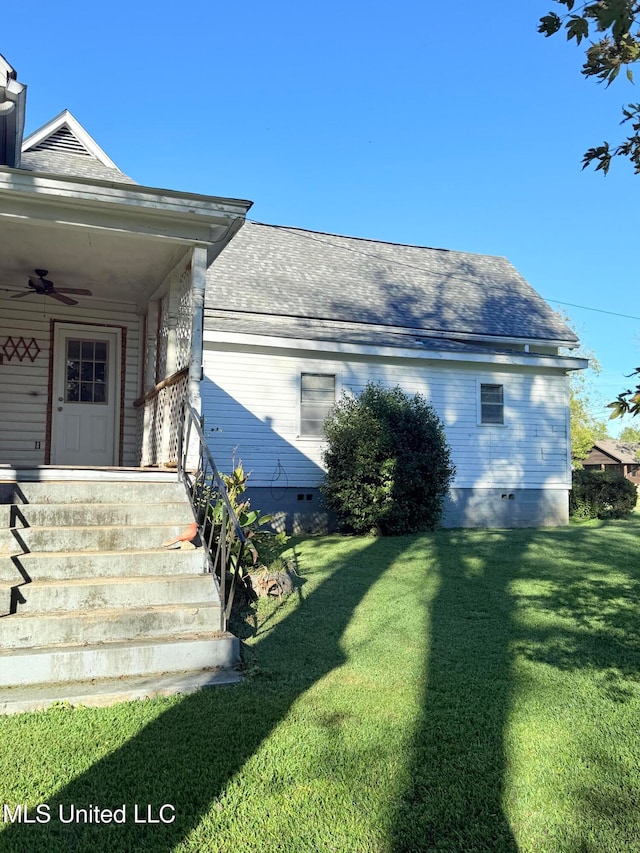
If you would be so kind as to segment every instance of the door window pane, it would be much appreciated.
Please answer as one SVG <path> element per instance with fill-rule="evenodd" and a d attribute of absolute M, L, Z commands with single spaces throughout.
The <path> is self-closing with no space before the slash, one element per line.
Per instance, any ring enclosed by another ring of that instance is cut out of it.
<path fill-rule="evenodd" d="M 106 404 L 108 400 L 107 374 L 108 354 L 108 342 L 72 339 L 67 339 L 66 346 L 66 377 L 65 402 L 72 402 Z"/>

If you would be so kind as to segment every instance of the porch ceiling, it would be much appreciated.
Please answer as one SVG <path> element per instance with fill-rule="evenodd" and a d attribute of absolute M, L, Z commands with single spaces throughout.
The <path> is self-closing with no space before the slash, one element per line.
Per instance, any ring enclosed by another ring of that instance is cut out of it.
<path fill-rule="evenodd" d="M 6 299 L 28 288 L 28 279 L 36 268 L 47 269 L 49 278 L 60 288 L 87 288 L 94 296 L 81 298 L 133 303 L 141 310 L 162 284 L 167 274 L 195 246 L 205 246 L 209 265 L 241 226 L 251 202 L 185 193 L 168 190 L 70 177 L 27 173 L 20 170 L 0 168 L 0 299 Z"/>
<path fill-rule="evenodd" d="M 134 303 L 142 306 L 159 286 L 168 272 L 188 250 L 186 246 L 164 239 L 119 231 L 105 230 L 53 223 L 46 224 L 31 220 L 0 221 L 0 299 L 10 298 L 13 294 L 27 289 L 29 276 L 33 276 L 35 268 L 48 269 L 48 277 L 60 288 L 70 287 L 91 289 L 94 298 L 111 301 Z"/>

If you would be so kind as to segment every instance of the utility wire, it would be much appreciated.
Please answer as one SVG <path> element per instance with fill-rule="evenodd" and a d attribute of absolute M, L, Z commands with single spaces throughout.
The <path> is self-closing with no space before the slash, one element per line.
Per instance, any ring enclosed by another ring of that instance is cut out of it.
<path fill-rule="evenodd" d="M 543 297 L 549 302 L 554 302 L 554 303 L 591 311 L 598 313 L 605 314 L 622 318 L 640 321 L 640 317 L 632 315 L 629 315 L 581 305 L 565 302 L 559 300 Z"/>
<path fill-rule="evenodd" d="M 284 230 L 291 232 L 296 236 L 356 254 L 360 254 L 391 265 L 404 267 L 420 271 L 425 271 L 425 267 L 412 264 L 385 257 L 383 258 L 362 248 L 344 245 L 340 243 L 322 239 L 322 237 L 334 237 L 353 240 L 391 245 L 406 245 L 385 241 L 354 237 L 345 238 L 340 235 L 336 235 L 323 232 L 311 232 L 306 229 L 301 229 L 291 226 L 274 225 L 256 220 L 247 219 L 247 221 L 257 225 Z M 640 317 L 562 301 L 541 296 L 545 301 L 622 318 L 640 321 Z M 448 252 L 452 250 L 411 245 L 408 248 L 425 248 L 433 251 Z M 452 278 L 464 279 L 463 276 L 448 275 Z"/>

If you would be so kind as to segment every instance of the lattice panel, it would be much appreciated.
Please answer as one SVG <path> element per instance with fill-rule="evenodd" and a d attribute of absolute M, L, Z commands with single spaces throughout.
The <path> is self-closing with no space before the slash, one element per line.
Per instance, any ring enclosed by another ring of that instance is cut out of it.
<path fill-rule="evenodd" d="M 168 337 L 169 299 L 169 292 L 159 301 L 157 344 L 156 369 L 156 383 L 166 377 Z"/>
<path fill-rule="evenodd" d="M 175 370 L 180 370 L 189 365 L 191 345 L 192 304 L 191 281 L 191 271 L 190 267 L 183 271 L 179 281 L 179 298 L 176 331 L 177 361 Z"/>
<path fill-rule="evenodd" d="M 178 382 L 165 390 L 166 396 L 164 403 L 165 408 L 169 421 L 169 432 L 168 461 L 172 464 L 178 462 L 179 442 L 179 438 L 183 423 L 182 414 L 183 404 L 186 397 L 188 385 L 188 378 L 186 376 Z"/>
<path fill-rule="evenodd" d="M 148 440 L 146 456 L 142 464 L 151 465 L 175 465 L 178 459 L 179 437 L 182 426 L 182 407 L 186 396 L 188 384 L 188 377 L 183 377 L 173 385 L 163 388 L 152 398 L 146 401 L 144 418 L 148 423 Z"/>

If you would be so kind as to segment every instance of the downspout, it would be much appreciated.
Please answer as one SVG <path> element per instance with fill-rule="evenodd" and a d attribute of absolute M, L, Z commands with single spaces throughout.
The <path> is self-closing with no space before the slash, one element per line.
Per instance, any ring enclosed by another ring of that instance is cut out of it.
<path fill-rule="evenodd" d="M 17 81 L 17 74 L 7 61 L 0 54 L 0 164 L 12 168 L 19 168 L 24 128 L 26 92 L 26 86 Z"/>

